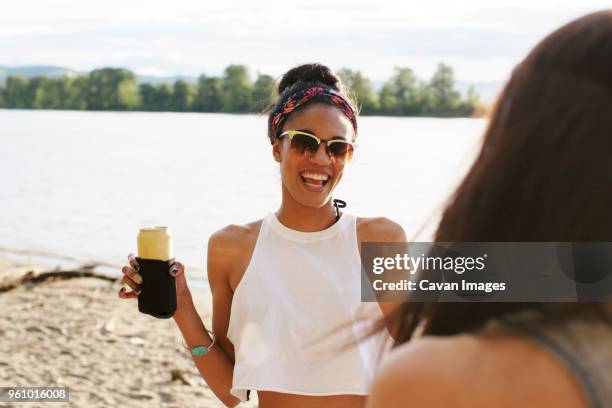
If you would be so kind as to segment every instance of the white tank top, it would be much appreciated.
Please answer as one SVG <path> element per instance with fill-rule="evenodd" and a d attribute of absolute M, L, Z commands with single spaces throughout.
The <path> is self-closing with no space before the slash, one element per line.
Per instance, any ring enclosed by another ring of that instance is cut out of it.
<path fill-rule="evenodd" d="M 356 230 L 356 216 L 342 212 L 340 219 L 327 229 L 314 232 L 300 232 L 284 226 L 277 218 L 274 212 L 270 212 L 263 220 L 250 262 L 234 293 L 227 336 L 234 346 L 235 360 L 231 393 L 242 400 L 246 400 L 248 390 L 261 390 L 314 396 L 347 394 L 367 395 L 380 352 L 391 338 L 387 331 L 354 345 L 346 346 L 347 342 L 355 342 L 370 326 L 358 317 L 380 318 L 383 314 L 376 303 L 360 303 L 362 274 Z"/>

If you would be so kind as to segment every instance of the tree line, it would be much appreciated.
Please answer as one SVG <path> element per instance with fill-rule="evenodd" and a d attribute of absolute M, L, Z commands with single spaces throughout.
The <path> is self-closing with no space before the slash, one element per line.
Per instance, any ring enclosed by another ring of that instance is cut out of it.
<path fill-rule="evenodd" d="M 195 84 L 182 80 L 155 85 L 147 83 L 139 84 L 134 73 L 129 70 L 120 68 L 109 68 L 95 69 L 85 76 L 53 78 L 45 77 L 24 78 L 10 75 L 0 88 L 0 108 L 20 109 L 117 110 L 193 112 L 217 112 L 238 113 L 261 112 L 276 96 L 276 81 L 271 75 L 259 74 L 253 82 L 245 65 L 229 65 L 221 77 L 201 75 Z M 432 77 L 427 81 L 419 80 L 411 69 L 406 67 L 396 67 L 392 76 L 376 91 L 372 82 L 359 71 L 344 68 L 338 71 L 350 94 L 359 103 L 361 114 L 370 115 L 462 117 L 478 114 L 480 110 L 480 102 L 474 89 L 470 88 L 465 98 L 456 90 L 452 67 L 440 62 Z"/>

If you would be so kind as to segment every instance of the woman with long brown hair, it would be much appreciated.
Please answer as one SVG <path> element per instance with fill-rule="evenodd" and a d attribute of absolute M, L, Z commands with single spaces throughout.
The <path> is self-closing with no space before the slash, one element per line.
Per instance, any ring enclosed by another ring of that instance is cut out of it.
<path fill-rule="evenodd" d="M 534 241 L 573 242 L 612 241 L 612 11 L 603 11 L 577 19 L 549 35 L 517 66 L 496 104 L 477 159 L 449 202 L 435 235 L 435 242 Z M 503 406 L 603 407 L 612 405 L 612 305 L 608 303 L 407 303 L 395 313 L 394 319 L 399 326 L 399 345 L 384 363 L 373 386 L 369 407 L 418 406 L 490 407 Z"/>

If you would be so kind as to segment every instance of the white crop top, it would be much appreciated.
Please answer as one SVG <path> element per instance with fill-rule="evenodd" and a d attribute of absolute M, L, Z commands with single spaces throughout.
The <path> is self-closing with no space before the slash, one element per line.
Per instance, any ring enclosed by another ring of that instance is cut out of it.
<path fill-rule="evenodd" d="M 367 396 L 380 353 L 390 338 L 387 331 L 351 346 L 345 344 L 355 341 L 370 326 L 364 320 L 355 320 L 362 315 L 377 319 L 383 315 L 376 303 L 360 303 L 361 267 L 354 215 L 343 213 L 337 222 L 327 229 L 314 232 L 300 232 L 284 226 L 277 218 L 274 212 L 270 212 L 263 221 L 250 262 L 234 293 L 227 336 L 234 346 L 235 360 L 231 393 L 242 400 L 246 400 L 248 390 L 261 390 L 315 396 L 349 394 Z"/>

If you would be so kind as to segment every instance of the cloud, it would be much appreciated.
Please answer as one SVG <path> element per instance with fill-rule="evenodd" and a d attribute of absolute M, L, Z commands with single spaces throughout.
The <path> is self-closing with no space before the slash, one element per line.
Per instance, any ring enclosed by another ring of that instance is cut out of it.
<path fill-rule="evenodd" d="M 0 18 L 0 65 L 52 63 L 79 69 L 89 69 L 101 66 L 123 66 L 142 72 L 195 75 L 204 72 L 218 75 L 229 63 L 243 63 L 274 75 L 295 64 L 307 61 L 320 61 L 336 67 L 345 66 L 361 70 L 375 79 L 387 78 L 395 65 L 412 66 L 420 76 L 429 76 L 439 60 L 452 64 L 459 79 L 470 80 L 504 79 L 513 67 L 540 38 L 564 22 L 605 5 L 599 0 L 576 2 L 544 0 L 538 2 L 515 0 L 456 2 L 452 1 L 398 2 L 390 0 L 333 2 L 317 0 L 305 3 L 294 3 L 265 0 L 258 2 L 204 2 L 197 0 L 176 0 L 172 2 L 109 0 L 102 2 L 82 2 L 71 0 L 23 0 L 7 6 Z"/>

